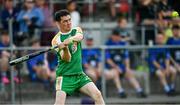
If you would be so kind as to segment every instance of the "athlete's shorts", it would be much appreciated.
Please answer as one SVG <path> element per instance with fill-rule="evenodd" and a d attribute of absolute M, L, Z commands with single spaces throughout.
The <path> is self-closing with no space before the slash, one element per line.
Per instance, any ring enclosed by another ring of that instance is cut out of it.
<path fill-rule="evenodd" d="M 71 75 L 65 76 L 61 76 L 57 77 L 56 82 L 56 91 L 57 91 L 61 90 L 65 92 L 69 95 L 73 94 L 74 92 L 79 90 L 79 89 L 85 85 L 90 82 L 92 82 L 92 80 L 84 73 L 79 73 L 81 74 Z"/>

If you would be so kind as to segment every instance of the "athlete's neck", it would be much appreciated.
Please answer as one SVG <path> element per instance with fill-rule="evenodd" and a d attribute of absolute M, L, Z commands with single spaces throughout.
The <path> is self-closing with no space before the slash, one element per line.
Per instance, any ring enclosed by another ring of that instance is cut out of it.
<path fill-rule="evenodd" d="M 66 34 L 71 32 L 71 30 L 67 31 L 65 30 L 61 30 L 59 31 L 63 34 Z"/>

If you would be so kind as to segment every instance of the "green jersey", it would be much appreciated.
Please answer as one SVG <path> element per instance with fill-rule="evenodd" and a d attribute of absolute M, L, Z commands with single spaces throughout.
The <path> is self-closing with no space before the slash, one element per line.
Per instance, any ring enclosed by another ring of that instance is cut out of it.
<path fill-rule="evenodd" d="M 72 75 L 79 74 L 83 72 L 82 65 L 81 47 L 81 42 L 74 42 L 68 45 L 68 46 L 71 56 L 71 61 L 69 62 L 62 60 L 61 57 L 60 52 L 61 54 L 61 50 L 57 49 L 56 48 L 58 59 L 58 66 L 56 72 L 56 76 L 59 77 L 57 76 Z M 66 39 L 75 35 L 77 34 L 75 33 L 82 33 L 82 32 L 81 28 L 77 27 L 78 28 L 73 28 L 70 32 L 66 33 L 60 33 L 62 32 L 57 33 L 57 35 L 53 38 L 52 43 L 52 45 L 57 45 L 57 44 L 62 42 Z"/>

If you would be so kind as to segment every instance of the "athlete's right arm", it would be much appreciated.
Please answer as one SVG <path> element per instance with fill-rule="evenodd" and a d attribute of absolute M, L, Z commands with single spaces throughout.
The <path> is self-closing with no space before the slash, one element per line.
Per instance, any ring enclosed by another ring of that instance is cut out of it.
<path fill-rule="evenodd" d="M 66 46 L 66 47 L 62 49 L 60 54 L 61 54 L 62 61 L 63 60 L 67 62 L 70 62 L 71 60 L 71 56 L 68 46 Z"/>
<path fill-rule="evenodd" d="M 55 36 L 52 41 L 51 43 L 53 47 L 54 46 L 58 45 L 60 46 L 56 49 L 55 49 L 58 53 L 59 51 L 62 59 L 63 60 L 69 62 L 71 59 L 71 55 L 67 46 L 63 45 L 65 44 L 61 42 L 62 43 L 59 42 L 58 44 L 57 37 Z"/>
<path fill-rule="evenodd" d="M 53 46 L 59 45 L 57 49 L 55 49 L 57 52 L 64 48 L 65 48 L 65 47 L 64 43 L 63 43 L 59 41 L 58 40 L 59 36 L 58 38 L 58 34 L 56 35 L 55 36 L 52 40 L 51 43 L 52 47 Z"/>

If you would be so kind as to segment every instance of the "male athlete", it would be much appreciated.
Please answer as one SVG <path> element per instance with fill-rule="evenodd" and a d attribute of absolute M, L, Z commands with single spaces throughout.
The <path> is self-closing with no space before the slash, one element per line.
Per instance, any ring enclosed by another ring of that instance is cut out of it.
<path fill-rule="evenodd" d="M 69 12 L 66 10 L 60 10 L 55 13 L 55 18 L 54 16 L 58 29 L 59 27 L 59 31 L 52 41 L 52 46 L 59 45 L 59 48 L 56 49 L 58 57 L 58 66 L 56 72 L 56 96 L 55 105 L 63 105 L 65 102 L 66 96 L 67 94 L 71 95 L 74 91 L 79 91 L 88 95 L 93 98 L 96 104 L 100 105 L 104 105 L 104 101 L 100 91 L 99 91 L 95 85 L 87 75 L 83 72 L 82 67 L 81 47 L 81 41 L 83 38 L 83 33 L 80 27 L 71 28 L 71 18 Z"/>

